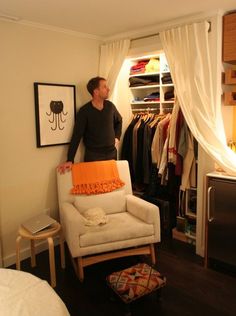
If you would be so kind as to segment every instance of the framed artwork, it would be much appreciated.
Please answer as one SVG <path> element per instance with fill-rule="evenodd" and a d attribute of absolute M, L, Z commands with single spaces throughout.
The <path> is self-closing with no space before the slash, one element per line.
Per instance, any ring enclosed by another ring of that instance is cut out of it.
<path fill-rule="evenodd" d="M 36 135 L 37 147 L 53 146 L 67 144 L 69 143 L 74 125 L 76 112 L 76 102 L 75 85 L 44 83 L 35 82 L 34 85 L 35 107 L 36 129 Z"/>

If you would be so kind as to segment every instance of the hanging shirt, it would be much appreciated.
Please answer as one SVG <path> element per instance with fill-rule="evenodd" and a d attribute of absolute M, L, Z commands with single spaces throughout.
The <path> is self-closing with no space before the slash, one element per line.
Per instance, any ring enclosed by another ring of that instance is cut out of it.
<path fill-rule="evenodd" d="M 167 129 L 171 116 L 171 114 L 169 113 L 162 119 L 161 119 L 156 128 L 155 133 L 153 137 L 152 144 L 151 148 L 152 162 L 153 163 L 157 165 L 157 168 L 159 168 L 161 159 L 161 157 L 165 141 L 167 134 Z M 163 133 L 163 129 L 164 131 L 164 136 Z"/>

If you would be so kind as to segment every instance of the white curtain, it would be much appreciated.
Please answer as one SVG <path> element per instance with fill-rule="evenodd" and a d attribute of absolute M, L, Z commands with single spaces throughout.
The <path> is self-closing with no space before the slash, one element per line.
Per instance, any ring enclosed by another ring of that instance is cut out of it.
<path fill-rule="evenodd" d="M 127 56 L 130 45 L 130 40 L 126 39 L 125 40 L 121 40 L 114 42 L 102 45 L 101 47 L 100 56 L 99 72 L 99 76 L 104 77 L 107 81 L 110 88 L 112 95 L 112 93 L 114 89 L 116 80 L 126 56 Z"/>
<path fill-rule="evenodd" d="M 160 36 L 164 51 L 170 68 L 171 74 L 175 88 L 176 95 L 187 123 L 194 136 L 206 152 L 229 174 L 236 175 L 236 154 L 227 147 L 221 111 L 221 106 L 220 101 L 216 103 L 213 93 L 212 68 L 210 60 L 209 42 L 208 33 L 209 26 L 208 22 L 201 22 L 183 26 L 161 32 Z"/>

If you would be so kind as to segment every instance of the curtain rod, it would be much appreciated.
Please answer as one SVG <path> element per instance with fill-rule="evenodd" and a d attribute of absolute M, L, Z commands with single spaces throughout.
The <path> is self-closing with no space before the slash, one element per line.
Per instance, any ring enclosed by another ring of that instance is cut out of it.
<path fill-rule="evenodd" d="M 131 39 L 131 42 L 134 41 L 138 40 L 152 37 L 159 36 L 160 33 L 159 32 L 157 33 L 151 34 L 143 36 L 138 37 Z"/>
<path fill-rule="evenodd" d="M 161 34 L 159 32 L 151 34 L 138 37 L 131 39 L 131 42 L 147 38 L 156 37 L 154 36 L 158 36 Z M 211 22 L 209 21 L 208 20 L 209 26 L 208 32 L 211 32 Z"/>

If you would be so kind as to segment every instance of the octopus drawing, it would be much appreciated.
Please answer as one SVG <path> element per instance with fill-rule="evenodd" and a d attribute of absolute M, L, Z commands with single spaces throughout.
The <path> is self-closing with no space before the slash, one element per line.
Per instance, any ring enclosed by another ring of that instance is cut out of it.
<path fill-rule="evenodd" d="M 56 101 L 52 100 L 50 103 L 50 113 L 46 112 L 47 115 L 51 117 L 51 119 L 49 119 L 49 122 L 53 124 L 53 126 L 51 126 L 51 130 L 55 131 L 58 127 L 59 130 L 63 130 L 65 128 L 61 126 L 61 123 L 65 123 L 66 121 L 66 119 L 62 119 L 69 113 L 63 111 L 64 105 L 62 101 Z"/>

